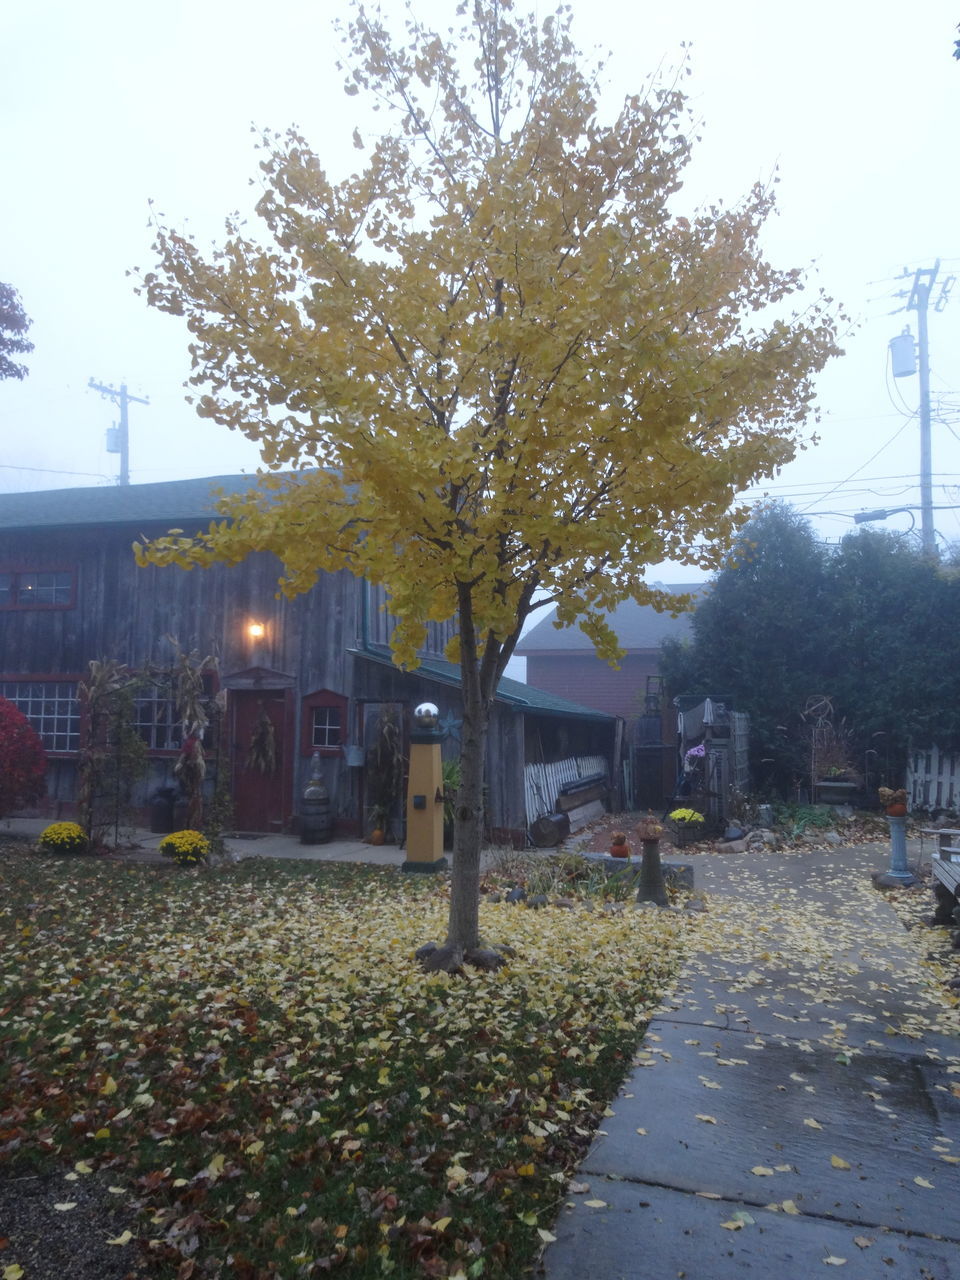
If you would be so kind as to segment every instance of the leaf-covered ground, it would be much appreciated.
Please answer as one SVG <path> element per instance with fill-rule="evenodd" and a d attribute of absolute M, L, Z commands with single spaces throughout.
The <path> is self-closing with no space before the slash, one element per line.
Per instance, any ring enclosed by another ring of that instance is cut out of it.
<path fill-rule="evenodd" d="M 18 1180 L 47 1188 L 45 1211 L 60 1230 L 37 1229 L 32 1247 L 8 1222 L 0 1239 L 0 1274 L 7 1280 L 39 1280 L 62 1273 L 54 1245 L 70 1247 L 72 1213 L 121 1275 L 141 1268 L 176 1277 L 297 1275 L 517 1277 L 545 1241 L 568 1177 L 627 1068 L 647 1017 L 677 969 L 692 922 L 684 913 L 630 910 L 596 901 L 538 911 L 485 901 L 480 922 L 487 940 L 513 947 L 516 957 L 498 974 L 424 975 L 411 958 L 416 947 L 444 934 L 447 884 L 386 870 L 319 864 L 248 863 L 212 872 L 48 858 L 8 851 L 0 856 L 0 1158 L 0 1203 L 9 1203 Z"/>

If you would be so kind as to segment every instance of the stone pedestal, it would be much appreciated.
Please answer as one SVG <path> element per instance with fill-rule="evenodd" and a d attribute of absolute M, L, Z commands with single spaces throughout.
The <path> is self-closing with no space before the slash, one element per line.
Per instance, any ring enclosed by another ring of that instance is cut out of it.
<path fill-rule="evenodd" d="M 887 821 L 890 829 L 891 843 L 891 862 L 888 871 L 877 877 L 876 884 L 886 887 L 907 887 L 916 883 L 918 879 L 908 870 L 906 847 L 906 818 L 901 816 L 888 816 Z"/>
<path fill-rule="evenodd" d="M 667 895 L 660 855 L 660 839 L 642 839 L 642 860 L 636 902 L 654 902 L 657 906 L 666 907 L 669 901 Z"/>

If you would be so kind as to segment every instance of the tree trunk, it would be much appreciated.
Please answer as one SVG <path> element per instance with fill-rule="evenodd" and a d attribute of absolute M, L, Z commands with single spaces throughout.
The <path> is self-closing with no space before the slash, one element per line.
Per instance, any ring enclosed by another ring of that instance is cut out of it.
<path fill-rule="evenodd" d="M 488 714 L 481 706 L 467 707 L 466 688 L 461 747 L 461 782 L 456 801 L 451 896 L 447 943 L 468 950 L 479 947 L 479 900 L 480 864 L 484 825 L 484 783 Z"/>
<path fill-rule="evenodd" d="M 465 962 L 494 970 L 504 960 L 495 953 L 483 950 L 479 932 L 480 865 L 484 827 L 484 790 L 486 750 L 490 713 L 502 666 L 505 662 L 504 647 L 491 636 L 487 637 L 482 658 L 478 654 L 468 587 L 462 585 L 460 607 L 461 641 L 461 680 L 463 707 L 460 765 L 461 779 L 455 807 L 454 846 L 447 936 L 443 945 L 421 956 L 425 968 L 459 971 Z"/>

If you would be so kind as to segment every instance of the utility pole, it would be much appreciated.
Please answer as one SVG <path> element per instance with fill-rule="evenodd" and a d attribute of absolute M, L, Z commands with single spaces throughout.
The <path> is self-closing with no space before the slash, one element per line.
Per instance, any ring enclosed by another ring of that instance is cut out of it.
<path fill-rule="evenodd" d="M 928 318 L 929 305 L 940 266 L 939 258 L 931 268 L 915 269 L 909 294 L 905 290 L 897 296 L 907 298 L 905 310 L 918 312 L 918 367 L 914 366 L 911 352 L 912 342 L 908 329 L 890 344 L 895 377 L 910 376 L 914 371 L 919 371 L 920 477 L 921 541 L 924 555 L 936 558 L 936 535 L 933 517 L 932 484 L 932 460 Z M 944 307 L 956 278 L 951 276 L 942 281 L 934 309 L 940 312 Z M 910 273 L 905 269 L 902 278 L 907 278 Z"/>
<path fill-rule="evenodd" d="M 119 485 L 129 485 L 129 437 L 128 404 L 132 402 L 149 406 L 149 398 L 140 398 L 130 394 L 125 383 L 121 383 L 119 389 L 103 385 L 90 378 L 87 386 L 106 396 L 119 406 L 120 411 L 119 434 L 119 449 L 113 449 L 108 446 L 108 451 L 120 453 L 120 473 L 118 481 Z"/>
<path fill-rule="evenodd" d="M 920 451 L 921 540 L 924 556 L 935 557 L 936 551 L 932 498 L 932 458 L 929 379 L 928 309 L 930 297 L 940 264 L 938 259 L 932 268 L 916 270 L 906 309 L 916 311 L 918 320 Z"/>

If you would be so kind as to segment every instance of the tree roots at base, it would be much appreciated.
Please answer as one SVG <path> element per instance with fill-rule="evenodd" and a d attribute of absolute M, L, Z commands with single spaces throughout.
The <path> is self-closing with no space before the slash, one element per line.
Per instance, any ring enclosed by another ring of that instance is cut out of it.
<path fill-rule="evenodd" d="M 461 945 L 446 943 L 441 947 L 431 942 L 418 949 L 415 955 L 425 972 L 434 972 L 463 973 L 466 965 L 490 972 L 494 972 L 506 964 L 509 948 L 497 949 L 482 946 L 464 949 Z"/>

